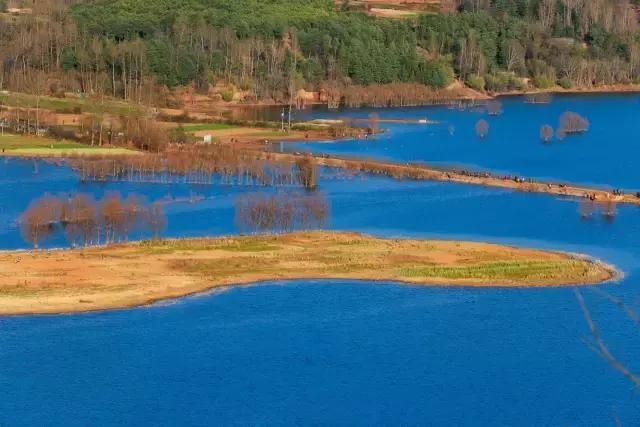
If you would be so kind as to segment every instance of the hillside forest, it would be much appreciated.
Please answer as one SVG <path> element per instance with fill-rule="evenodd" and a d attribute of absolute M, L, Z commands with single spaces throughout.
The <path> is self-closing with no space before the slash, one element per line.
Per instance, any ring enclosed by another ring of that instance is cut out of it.
<path fill-rule="evenodd" d="M 222 101 L 231 101 L 238 92 L 245 93 L 245 99 L 287 102 L 301 89 L 309 91 L 338 91 L 353 87 L 418 87 L 434 90 L 445 88 L 457 80 L 478 91 L 501 92 L 532 87 L 543 89 L 559 86 L 567 89 L 640 82 L 640 41 L 636 0 L 444 0 L 441 12 L 420 14 L 404 19 L 375 18 L 351 7 L 348 0 L 182 0 L 1 0 L 0 31 L 0 88 L 4 90 L 61 96 L 66 92 L 108 96 L 150 105 L 167 106 L 173 89 L 186 87 L 205 93 L 215 92 Z"/>

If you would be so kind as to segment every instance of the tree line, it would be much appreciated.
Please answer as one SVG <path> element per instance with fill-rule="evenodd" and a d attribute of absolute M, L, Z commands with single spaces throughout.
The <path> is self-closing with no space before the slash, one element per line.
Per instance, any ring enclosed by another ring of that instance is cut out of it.
<path fill-rule="evenodd" d="M 31 203 L 21 216 L 20 227 L 23 238 L 36 249 L 54 233 L 62 231 L 71 247 L 113 243 L 127 240 L 134 231 L 150 232 L 155 239 L 168 224 L 162 204 L 158 202 L 147 205 L 137 196 L 131 195 L 124 199 L 118 193 L 108 194 L 102 201 L 96 201 L 90 195 L 80 193 L 67 197 L 46 194 Z"/>
<path fill-rule="evenodd" d="M 235 218 L 236 224 L 241 233 L 261 233 L 290 232 L 296 230 L 321 229 L 326 225 L 329 215 L 329 207 L 327 199 L 319 193 L 306 194 L 298 193 L 288 193 L 274 194 L 255 193 L 238 196 L 235 203 Z"/>
<path fill-rule="evenodd" d="M 0 88 L 51 95 L 72 91 L 112 96 L 150 105 L 173 103 L 166 88 L 189 85 L 204 92 L 217 83 L 230 84 L 256 98 L 292 101 L 298 89 L 317 90 L 328 83 L 344 90 L 350 86 L 388 85 L 376 96 L 400 102 L 406 97 L 393 97 L 384 92 L 405 90 L 399 83 L 422 85 L 435 89 L 446 87 L 457 77 L 476 89 L 495 91 L 521 89 L 527 80 L 540 89 L 558 84 L 566 88 L 637 82 L 640 78 L 640 44 L 634 5 L 630 0 L 454 0 L 446 2 L 449 14 L 431 14 L 405 20 L 380 19 L 336 7 L 332 0 L 190 0 L 178 2 L 167 0 L 23 0 L 34 13 L 0 21 Z M 364 90 L 344 93 L 345 101 L 352 105 L 368 95 Z"/>
<path fill-rule="evenodd" d="M 173 146 L 160 153 L 148 153 L 144 155 L 134 156 L 103 157 L 71 156 L 68 161 L 73 169 L 77 171 L 82 181 L 117 181 L 140 182 L 234 185 L 281 187 L 288 186 L 299 186 L 311 191 L 317 188 L 318 174 L 316 162 L 309 156 L 300 157 L 294 161 L 274 160 L 266 153 L 251 152 L 228 145 L 191 145 L 189 146 Z"/>

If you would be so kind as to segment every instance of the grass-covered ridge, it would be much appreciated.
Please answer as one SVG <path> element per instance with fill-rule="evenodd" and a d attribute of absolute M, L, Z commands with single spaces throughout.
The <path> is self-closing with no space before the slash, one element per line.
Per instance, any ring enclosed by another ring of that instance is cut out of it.
<path fill-rule="evenodd" d="M 565 254 L 481 243 L 448 241 L 386 240 L 353 233 L 335 232 L 301 232 L 283 235 L 188 239 L 143 242 L 80 250 L 37 252 L 30 255 L 8 252 L 0 253 L 0 314 L 68 312 L 135 306 L 163 299 L 178 297 L 218 287 L 272 280 L 303 279 L 349 279 L 449 286 L 550 286 L 594 284 L 611 279 L 616 274 L 613 270 L 598 263 Z"/>

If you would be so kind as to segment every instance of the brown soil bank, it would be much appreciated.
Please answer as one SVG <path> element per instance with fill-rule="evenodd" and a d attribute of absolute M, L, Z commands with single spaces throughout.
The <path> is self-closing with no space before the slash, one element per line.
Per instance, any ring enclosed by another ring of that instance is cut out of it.
<path fill-rule="evenodd" d="M 566 254 L 472 242 L 405 240 L 385 240 L 353 233 L 321 232 L 303 232 L 283 235 L 161 241 L 124 244 L 110 247 L 33 253 L 19 252 L 0 252 L 0 315 L 75 312 L 138 306 L 165 299 L 174 298 L 225 286 L 272 280 L 325 278 L 330 279 L 355 279 L 455 286 L 499 287 L 554 286 L 601 283 L 615 277 L 614 270 L 599 263 Z"/>

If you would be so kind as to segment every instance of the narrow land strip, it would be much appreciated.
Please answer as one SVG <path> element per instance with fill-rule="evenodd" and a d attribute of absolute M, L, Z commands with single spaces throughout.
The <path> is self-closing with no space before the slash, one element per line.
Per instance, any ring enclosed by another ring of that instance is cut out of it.
<path fill-rule="evenodd" d="M 640 205 L 640 193 L 624 193 L 618 194 L 606 189 L 575 185 L 568 183 L 538 181 L 519 177 L 505 177 L 495 176 L 487 172 L 464 172 L 452 169 L 434 168 L 427 165 L 415 164 L 402 164 L 378 160 L 337 157 L 325 155 L 311 155 L 317 165 L 392 177 L 398 179 L 430 180 L 511 189 L 517 191 L 583 198 L 587 198 L 594 202 Z M 99 157 L 142 155 L 142 152 L 120 147 L 107 147 L 91 146 L 67 141 L 55 142 L 50 139 L 10 135 L 0 137 L 0 156 L 36 158 L 66 158 L 76 156 Z M 276 131 L 241 127 L 218 130 L 215 134 L 224 144 L 232 144 L 251 152 L 257 158 L 293 162 L 307 154 L 279 153 L 265 150 L 275 142 L 308 140 L 335 139 L 322 131 L 297 131 L 285 136 Z"/>
<path fill-rule="evenodd" d="M 273 280 L 306 279 L 351 279 L 447 286 L 507 287 L 532 287 L 597 284 L 613 279 L 617 275 L 613 269 L 600 263 L 567 254 L 473 242 L 406 240 L 385 240 L 354 233 L 336 232 L 302 232 L 283 235 L 193 239 L 132 243 L 96 248 L 33 252 L 0 252 L 0 315 L 77 312 L 138 306 L 227 286 Z"/>
<path fill-rule="evenodd" d="M 598 188 L 588 187 L 569 184 L 530 180 L 515 177 L 509 178 L 494 176 L 487 172 L 463 173 L 454 170 L 438 169 L 424 165 L 406 164 L 401 164 L 376 160 L 366 160 L 332 157 L 324 155 L 312 155 L 318 165 L 392 177 L 398 179 L 431 180 L 510 189 L 517 191 L 583 198 L 591 197 L 592 202 L 613 202 L 619 204 L 627 204 L 640 205 L 640 197 L 636 194 L 615 194 L 611 191 Z M 294 161 L 302 155 L 287 153 L 264 153 L 265 157 L 277 160 Z"/>
<path fill-rule="evenodd" d="M 142 154 L 141 152 L 122 147 L 100 146 L 97 145 L 93 146 L 72 141 L 63 140 L 25 135 L 4 134 L 0 136 L 0 156 L 8 157 L 47 158 L 63 158 L 73 156 L 111 156 L 134 155 Z"/>

